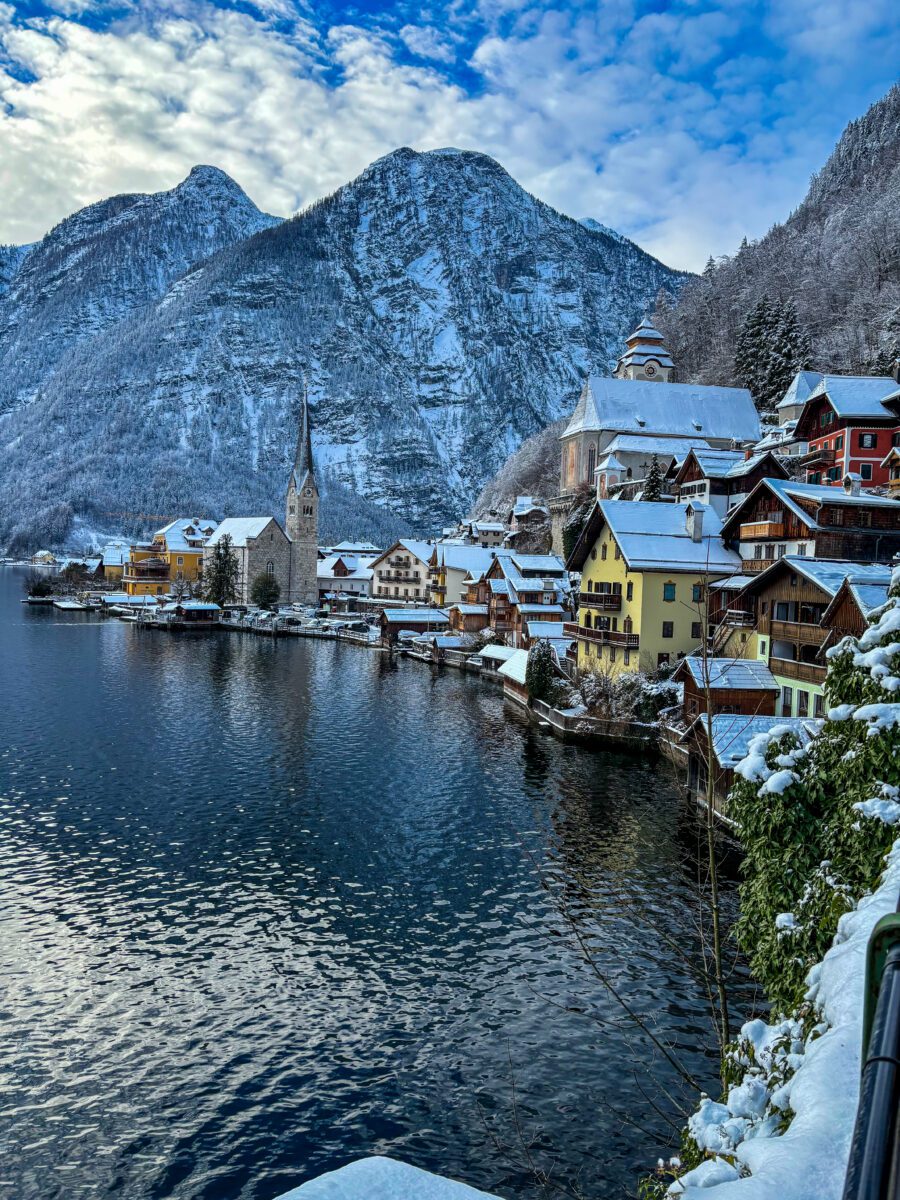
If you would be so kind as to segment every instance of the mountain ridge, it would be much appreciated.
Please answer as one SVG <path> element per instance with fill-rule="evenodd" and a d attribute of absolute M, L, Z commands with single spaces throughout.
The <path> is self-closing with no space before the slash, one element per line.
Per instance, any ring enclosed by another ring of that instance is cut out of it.
<path fill-rule="evenodd" d="M 570 408 L 588 370 L 608 370 L 631 323 L 652 306 L 661 287 L 675 293 L 686 278 L 625 240 L 588 229 L 524 191 L 499 163 L 478 152 L 399 149 L 378 160 L 342 188 L 285 221 L 262 214 L 224 172 L 201 166 L 170 192 L 107 201 L 72 216 L 25 255 L 0 302 L 0 363 L 18 356 L 17 371 L 0 384 L 0 449 L 7 467 L 0 488 L 0 539 L 18 547 L 60 536 L 75 515 L 89 523 L 107 511 L 280 511 L 300 393 L 308 385 L 326 530 L 334 526 L 328 507 L 342 514 L 335 535 L 376 528 L 429 529 L 459 514 L 516 445 Z M 161 273 L 157 238 L 168 253 Z M 85 262 L 85 245 L 101 264 Z"/>

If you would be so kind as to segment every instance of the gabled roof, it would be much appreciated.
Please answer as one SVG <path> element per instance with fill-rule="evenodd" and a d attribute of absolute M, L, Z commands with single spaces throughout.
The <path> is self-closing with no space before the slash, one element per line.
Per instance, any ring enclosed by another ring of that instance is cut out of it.
<path fill-rule="evenodd" d="M 618 379 L 591 375 L 586 381 L 574 413 L 562 437 L 582 432 L 606 430 L 627 433 L 656 432 L 661 435 L 729 439 L 756 442 L 760 436 L 759 418 L 748 389 Z"/>
<path fill-rule="evenodd" d="M 888 565 L 857 562 L 849 560 L 831 560 L 789 555 L 776 560 L 769 567 L 748 579 L 743 591 L 748 595 L 758 591 L 786 569 L 802 576 L 829 597 L 833 597 L 848 578 L 859 584 L 874 584 L 888 589 L 892 570 Z"/>
<path fill-rule="evenodd" d="M 399 539 L 386 549 L 378 553 L 377 557 L 373 559 L 372 565 L 376 565 L 381 562 L 390 554 L 395 552 L 400 547 L 424 564 L 428 564 L 437 543 L 422 540 L 408 539 Z"/>
<path fill-rule="evenodd" d="M 780 693 L 780 687 L 766 663 L 760 660 L 724 658 L 707 658 L 705 667 L 702 657 L 693 655 L 683 658 L 672 678 L 681 682 L 689 674 L 698 687 L 705 687 L 705 671 L 711 689 L 722 690 L 766 690 Z"/>
<path fill-rule="evenodd" d="M 868 582 L 847 577 L 836 591 L 822 617 L 822 625 L 828 625 L 843 597 L 849 597 L 856 606 L 864 619 L 868 620 L 870 614 L 884 605 L 887 601 L 889 586 L 876 582 Z"/>
<path fill-rule="evenodd" d="M 796 406 L 804 403 L 812 391 L 816 388 L 823 378 L 822 373 L 809 370 L 801 370 L 795 375 L 782 398 L 776 407 L 778 409 Z"/>
<path fill-rule="evenodd" d="M 500 666 L 498 674 L 524 686 L 526 679 L 526 674 L 529 652 L 522 649 L 518 649 Z"/>
<path fill-rule="evenodd" d="M 617 434 L 603 452 L 609 454 L 643 454 L 649 457 L 655 453 L 658 457 L 664 458 L 668 456 L 678 459 L 684 458 L 692 448 L 712 450 L 707 440 L 699 437 L 675 437 L 655 436 L 650 433 L 643 434 Z"/>
<path fill-rule="evenodd" d="M 680 464 L 674 478 L 676 483 L 691 462 L 695 463 L 705 478 L 723 478 L 727 475 L 730 468 L 743 461 L 744 453 L 740 450 L 705 448 L 691 448 Z"/>
<path fill-rule="evenodd" d="M 900 386 L 893 377 L 867 376 L 846 376 L 825 374 L 808 396 L 805 407 L 798 420 L 797 434 L 804 436 L 810 423 L 812 409 L 818 399 L 825 396 L 839 418 L 860 420 L 889 421 L 895 419 L 891 410 L 885 407 L 884 402 L 900 396 Z"/>
<path fill-rule="evenodd" d="M 726 478 L 740 478 L 749 474 L 764 464 L 769 468 L 779 473 L 775 477 L 788 478 L 788 471 L 778 457 L 770 449 L 754 453 L 748 458 L 744 458 L 729 468 Z"/>
<path fill-rule="evenodd" d="M 511 511 L 511 515 L 516 517 L 526 515 L 534 511 L 539 511 L 548 512 L 547 506 L 540 500 L 532 496 L 518 496 Z"/>
<path fill-rule="evenodd" d="M 530 620 L 527 623 L 527 630 L 529 638 L 540 638 L 552 640 L 564 640 L 564 624 L 560 621 Z"/>
<path fill-rule="evenodd" d="M 890 498 L 863 492 L 852 494 L 845 491 L 840 487 L 799 483 L 790 480 L 767 477 L 761 480 L 745 498 L 727 513 L 723 525 L 726 537 L 744 509 L 750 509 L 760 489 L 766 488 L 775 494 L 784 505 L 812 530 L 818 530 L 819 526 L 815 516 L 804 509 L 797 501 L 803 499 L 812 500 L 818 509 L 823 503 L 850 507 L 895 506 L 900 518 L 900 502 Z"/>
<path fill-rule="evenodd" d="M 737 554 L 725 548 L 721 541 L 721 520 L 715 510 L 701 503 L 675 504 L 656 502 L 603 500 L 595 504 L 567 564 L 568 569 L 580 569 L 604 527 L 608 526 L 619 547 L 629 569 L 708 574 L 734 575 L 740 571 L 741 561 Z M 695 542 L 687 531 L 687 514 L 689 507 L 703 514 L 703 527 L 701 540 Z"/>
<path fill-rule="evenodd" d="M 399 608 L 397 609 L 384 609 L 382 615 L 389 624 L 399 624 L 406 622 L 413 624 L 427 623 L 432 624 L 449 624 L 449 618 L 444 610 L 429 608 Z"/>
<path fill-rule="evenodd" d="M 501 662 L 505 662 L 518 652 L 515 648 L 503 645 L 489 645 L 482 648 L 478 653 L 478 657 L 484 658 Z"/>
<path fill-rule="evenodd" d="M 823 724 L 822 720 L 770 716 L 731 714 L 715 714 L 712 718 L 712 732 L 713 752 L 719 767 L 733 769 L 748 755 L 751 740 L 758 735 L 780 729 L 794 733 L 802 745 L 806 745 L 816 734 Z M 709 727 L 709 714 L 705 713 L 700 715 L 683 736 L 682 741 L 699 729 L 703 731 L 701 746 L 706 743 L 706 731 Z"/>
<path fill-rule="evenodd" d="M 330 548 L 331 554 L 357 554 L 370 555 L 374 557 L 380 554 L 381 550 L 370 542 L 360 542 L 344 541 Z"/>
<path fill-rule="evenodd" d="M 246 546 L 248 540 L 258 537 L 273 520 L 280 530 L 280 525 L 273 516 L 260 516 L 259 517 L 227 518 L 220 523 L 206 544 L 208 548 L 216 545 L 226 536 L 230 537 L 233 546 L 238 547 Z"/>
<path fill-rule="evenodd" d="M 434 548 L 432 559 L 436 565 L 444 564 L 448 568 L 454 570 L 461 570 L 478 576 L 488 569 L 497 553 L 495 550 L 465 544 L 439 543 Z"/>

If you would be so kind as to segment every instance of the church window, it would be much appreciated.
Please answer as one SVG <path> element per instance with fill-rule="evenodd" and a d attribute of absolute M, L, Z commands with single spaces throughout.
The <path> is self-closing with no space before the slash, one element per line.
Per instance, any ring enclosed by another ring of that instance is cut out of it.
<path fill-rule="evenodd" d="M 274 562 L 270 560 L 267 562 L 266 569 L 267 574 L 271 576 L 274 575 L 275 568 L 274 566 Z"/>
<path fill-rule="evenodd" d="M 296 508 L 295 504 L 291 503 L 289 507 L 289 511 L 291 515 L 295 514 Z"/>
<path fill-rule="evenodd" d="M 593 481 L 596 462 L 596 450 L 593 444 L 589 447 L 588 454 L 588 469 L 587 474 L 589 483 Z"/>

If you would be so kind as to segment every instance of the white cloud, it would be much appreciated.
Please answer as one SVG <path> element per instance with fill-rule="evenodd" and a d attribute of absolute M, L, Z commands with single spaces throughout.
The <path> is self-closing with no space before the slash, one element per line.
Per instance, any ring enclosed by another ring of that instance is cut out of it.
<path fill-rule="evenodd" d="M 811 171 L 820 165 L 840 128 L 861 106 L 847 91 L 817 86 L 836 72 L 875 88 L 873 45 L 887 81 L 897 37 L 885 38 L 886 0 L 873 0 L 874 17 L 852 24 L 845 0 L 789 0 L 764 18 L 769 43 L 761 43 L 746 5 L 685 0 L 660 13 L 637 15 L 630 0 L 564 10 L 511 0 L 481 0 L 478 14 L 490 30 L 469 51 L 468 68 L 483 85 L 471 96 L 449 75 L 456 46 L 476 15 L 471 0 L 457 0 L 445 20 L 423 10 L 421 23 L 400 25 L 399 38 L 422 63 L 404 66 L 395 58 L 396 35 L 348 25 L 319 30 L 293 0 L 257 0 L 255 16 L 190 0 L 97 30 L 62 15 L 23 23 L 0 1 L 0 241 L 31 241 L 73 209 L 116 192 L 170 188 L 197 162 L 210 162 L 231 173 L 261 207 L 282 215 L 333 189 L 400 144 L 422 149 L 454 144 L 491 153 L 527 188 L 568 213 L 592 217 L 621 230 L 672 265 L 700 267 L 708 256 L 733 249 L 743 234 L 757 235 L 800 200 Z M 788 20 L 787 11 L 802 16 L 802 30 Z"/>

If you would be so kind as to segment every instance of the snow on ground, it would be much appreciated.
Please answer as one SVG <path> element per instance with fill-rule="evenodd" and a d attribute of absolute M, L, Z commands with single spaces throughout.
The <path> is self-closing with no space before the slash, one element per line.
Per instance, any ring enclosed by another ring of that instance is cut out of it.
<path fill-rule="evenodd" d="M 449 1180 L 387 1157 L 370 1157 L 355 1161 L 338 1170 L 327 1173 L 282 1195 L 278 1200 L 498 1200 L 493 1196 L 458 1182 Z"/>
<path fill-rule="evenodd" d="M 859 1087 L 866 946 L 877 919 L 896 910 L 900 881 L 900 840 L 895 842 L 881 885 L 841 919 L 832 947 L 810 974 L 808 997 L 817 1005 L 828 1028 L 819 1036 L 789 1046 L 789 1054 L 800 1065 L 783 1086 L 770 1095 L 762 1078 L 750 1072 L 739 1086 L 731 1089 L 724 1105 L 706 1099 L 691 1119 L 691 1133 L 714 1156 L 671 1185 L 669 1194 L 682 1200 L 712 1200 L 710 1189 L 715 1188 L 714 1200 L 840 1200 L 855 1119 Z M 772 1027 L 757 1019 L 746 1025 L 741 1033 L 754 1044 L 757 1060 L 765 1063 L 778 1038 L 791 1040 L 790 1021 Z M 779 1136 L 777 1119 L 762 1116 L 767 1105 L 794 1113 L 787 1130 Z M 739 1178 L 742 1169 L 751 1173 Z"/>

